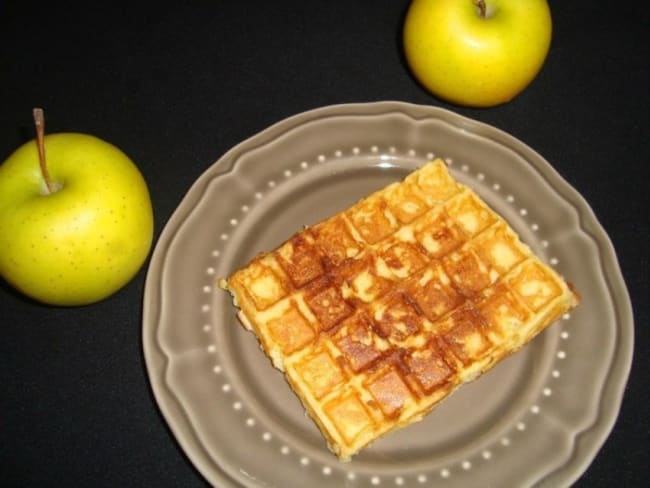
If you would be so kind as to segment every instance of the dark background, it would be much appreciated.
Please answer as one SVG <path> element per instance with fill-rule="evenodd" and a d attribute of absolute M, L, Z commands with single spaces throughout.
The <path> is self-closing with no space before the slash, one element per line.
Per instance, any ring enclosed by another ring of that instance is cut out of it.
<path fill-rule="evenodd" d="M 487 109 L 455 108 L 432 97 L 413 80 L 403 62 L 399 35 L 408 0 L 275 1 L 188 1 L 99 5 L 3 1 L 0 10 L 0 161 L 33 135 L 31 107 L 45 107 L 48 132 L 77 131 L 97 135 L 117 145 L 137 162 L 149 185 L 155 211 L 156 237 L 195 179 L 230 147 L 283 118 L 313 108 L 336 103 L 395 100 L 445 107 L 503 129 L 537 150 L 587 199 L 615 245 L 635 310 L 635 358 L 618 421 L 606 443 L 576 486 L 647 486 L 649 437 L 648 282 L 648 202 L 649 127 L 649 11 L 646 2 L 552 1 L 554 36 L 550 54 L 539 76 L 523 94 L 503 106 Z M 65 309 L 38 305 L 16 294 L 0 280 L 0 484 L 16 486 L 201 486 L 205 483 L 180 449 L 161 416 L 149 387 L 141 347 L 141 312 L 146 266 L 128 286 L 106 301 L 87 307 Z"/>

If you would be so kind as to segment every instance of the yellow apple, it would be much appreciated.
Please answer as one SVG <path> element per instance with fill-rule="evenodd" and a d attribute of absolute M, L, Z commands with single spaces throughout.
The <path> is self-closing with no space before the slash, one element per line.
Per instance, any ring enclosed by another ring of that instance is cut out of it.
<path fill-rule="evenodd" d="M 133 162 L 118 148 L 94 136 L 76 133 L 59 133 L 42 137 L 47 164 L 48 182 L 39 165 L 39 148 L 35 140 L 18 147 L 0 167 L 0 274 L 6 281 L 25 294 L 41 302 L 57 305 L 81 305 L 96 302 L 109 296 L 129 282 L 141 267 L 150 250 L 153 233 L 153 215 L 150 197 L 144 178 Z"/>
<path fill-rule="evenodd" d="M 407 62 L 413 74 L 422 85 L 439 98 L 460 105 L 479 107 L 494 106 L 508 101 L 525 89 L 536 76 L 544 63 L 551 43 L 552 25 L 550 10 L 546 0 L 413 0 L 408 9 L 403 28 L 403 45 Z"/>

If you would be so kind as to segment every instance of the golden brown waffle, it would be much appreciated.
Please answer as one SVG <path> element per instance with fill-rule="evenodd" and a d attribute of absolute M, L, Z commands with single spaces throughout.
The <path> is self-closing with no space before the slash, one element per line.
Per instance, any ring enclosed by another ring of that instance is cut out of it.
<path fill-rule="evenodd" d="M 253 330 L 275 367 L 280 369 L 327 440 L 329 448 L 345 461 L 365 446 L 390 431 L 417 421 L 460 385 L 478 376 L 521 347 L 579 301 L 576 295 L 556 272 L 541 262 L 498 214 L 491 210 L 472 190 L 454 181 L 443 162 L 437 159 L 409 175 L 403 182 L 392 184 L 330 218 L 298 233 L 274 251 L 261 254 L 220 284 L 233 294 L 243 325 Z"/>

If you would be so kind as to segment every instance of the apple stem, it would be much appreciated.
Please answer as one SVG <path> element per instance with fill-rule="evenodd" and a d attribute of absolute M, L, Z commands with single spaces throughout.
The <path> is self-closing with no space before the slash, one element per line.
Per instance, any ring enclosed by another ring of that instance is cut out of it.
<path fill-rule="evenodd" d="M 487 14 L 487 8 L 484 0 L 475 0 L 475 2 L 479 10 L 479 14 L 481 18 L 486 18 Z"/>
<path fill-rule="evenodd" d="M 47 167 L 45 155 L 44 135 L 45 127 L 45 123 L 44 112 L 42 108 L 33 108 L 33 116 L 36 129 L 36 135 L 39 159 L 40 166 L 43 178 L 44 178 L 46 189 L 46 194 L 52 194 L 55 190 L 54 185 L 49 174 Z"/>

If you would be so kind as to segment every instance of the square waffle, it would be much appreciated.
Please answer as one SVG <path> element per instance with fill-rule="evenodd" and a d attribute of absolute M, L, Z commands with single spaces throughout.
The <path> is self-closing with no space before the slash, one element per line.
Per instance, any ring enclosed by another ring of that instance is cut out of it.
<path fill-rule="evenodd" d="M 441 160 L 432 161 L 398 182 L 364 198 L 346 210 L 297 233 L 272 252 L 262 253 L 220 284 L 232 294 L 242 325 L 253 331 L 275 367 L 281 371 L 324 436 L 330 449 L 342 460 L 349 460 L 352 455 L 388 432 L 419 420 L 455 389 L 493 367 L 500 360 L 520 348 L 578 302 L 578 297 L 560 276 L 535 256 L 500 216 L 488 207 L 471 189 L 454 180 Z"/>

